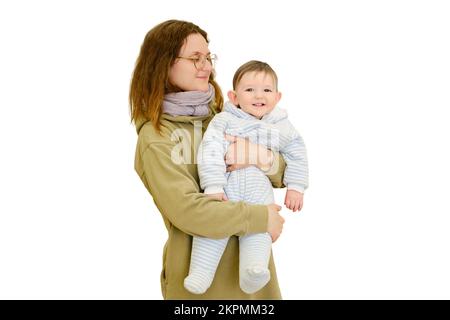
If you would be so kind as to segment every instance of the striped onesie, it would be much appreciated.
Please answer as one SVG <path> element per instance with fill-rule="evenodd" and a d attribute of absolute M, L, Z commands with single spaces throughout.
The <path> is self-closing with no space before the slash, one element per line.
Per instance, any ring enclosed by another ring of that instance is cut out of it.
<path fill-rule="evenodd" d="M 212 119 L 204 136 L 198 152 L 198 168 L 201 187 L 206 194 L 220 193 L 224 192 L 230 201 L 243 201 L 250 204 L 261 204 L 265 205 L 274 203 L 274 196 L 272 186 L 264 172 L 253 166 L 227 173 L 224 159 L 229 143 L 225 138 L 225 134 L 246 138 L 255 144 L 260 144 L 271 150 L 279 152 L 283 157 L 287 165 L 283 181 L 287 188 L 298 191 L 303 193 L 308 185 L 308 166 L 305 146 L 301 137 L 288 120 L 286 111 L 276 107 L 260 120 L 238 108 L 228 101 L 221 112 Z M 268 264 L 271 252 L 271 236 L 267 233 L 251 234 L 239 237 L 240 285 L 242 290 L 247 293 L 253 293 L 265 286 L 270 279 Z M 200 237 L 194 237 L 193 242 L 189 275 L 185 278 L 184 285 L 190 292 L 200 294 L 205 292 L 211 284 L 216 270 L 229 238 L 219 239 L 211 239 Z"/>

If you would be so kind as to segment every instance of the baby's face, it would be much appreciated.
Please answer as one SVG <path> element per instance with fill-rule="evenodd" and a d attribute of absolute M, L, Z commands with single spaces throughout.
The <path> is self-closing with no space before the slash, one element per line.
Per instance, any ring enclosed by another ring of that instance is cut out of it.
<path fill-rule="evenodd" d="M 275 82 L 272 76 L 263 72 L 250 72 L 243 75 L 237 86 L 235 91 L 231 94 L 229 96 L 234 105 L 241 107 L 240 108 L 245 112 L 259 119 L 272 111 L 282 96 L 277 90 Z"/>

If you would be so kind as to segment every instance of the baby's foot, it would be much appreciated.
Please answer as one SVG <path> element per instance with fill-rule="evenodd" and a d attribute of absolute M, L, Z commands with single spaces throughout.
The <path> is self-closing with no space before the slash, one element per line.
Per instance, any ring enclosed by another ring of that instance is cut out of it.
<path fill-rule="evenodd" d="M 262 288 L 269 282 L 270 278 L 270 272 L 267 267 L 255 266 L 249 267 L 241 270 L 240 279 L 240 286 L 242 290 L 248 294 L 254 293 Z"/>
<path fill-rule="evenodd" d="M 190 292 L 194 294 L 201 294 L 205 293 L 212 283 L 213 277 L 206 272 L 202 272 L 196 271 L 198 272 L 193 272 L 186 277 L 184 281 L 184 287 Z"/>

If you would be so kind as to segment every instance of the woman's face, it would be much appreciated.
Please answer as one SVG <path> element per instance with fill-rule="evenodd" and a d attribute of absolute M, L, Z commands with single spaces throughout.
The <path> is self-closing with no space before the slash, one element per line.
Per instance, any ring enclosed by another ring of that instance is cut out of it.
<path fill-rule="evenodd" d="M 203 36 L 197 33 L 188 36 L 179 53 L 179 57 L 184 57 L 181 59 L 176 59 L 169 72 L 169 80 L 171 84 L 176 86 L 184 91 L 208 91 L 209 87 L 209 78 L 212 71 L 212 65 L 207 61 L 204 63 L 197 63 L 198 70 L 194 64 L 194 61 L 186 58 L 196 59 L 197 58 L 203 59 L 210 54 L 207 43 Z"/>

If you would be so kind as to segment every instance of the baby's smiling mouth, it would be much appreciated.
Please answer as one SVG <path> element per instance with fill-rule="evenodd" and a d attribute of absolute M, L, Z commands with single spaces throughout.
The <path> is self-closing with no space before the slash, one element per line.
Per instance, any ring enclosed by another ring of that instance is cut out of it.
<path fill-rule="evenodd" d="M 251 104 L 256 107 L 262 107 L 266 105 L 263 103 L 254 103 L 256 104 Z"/>

